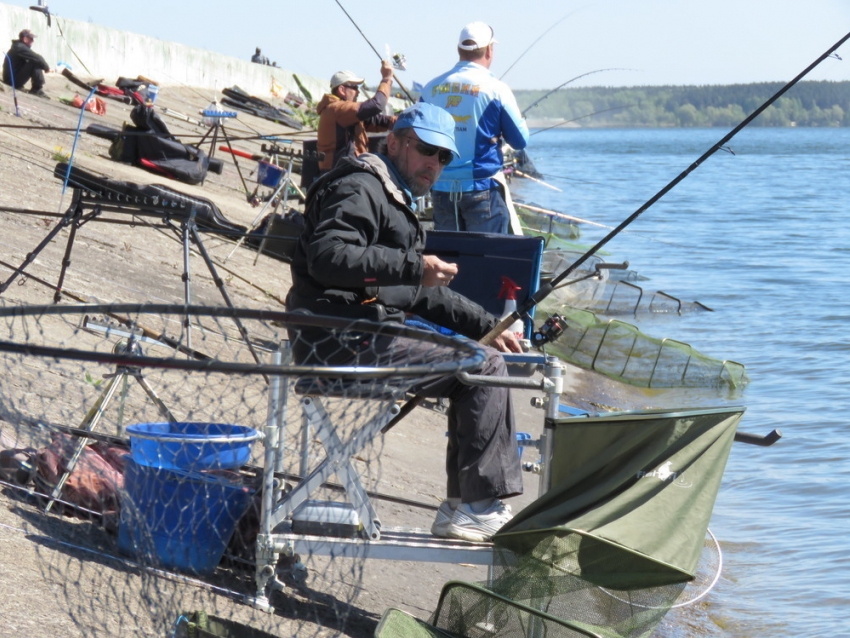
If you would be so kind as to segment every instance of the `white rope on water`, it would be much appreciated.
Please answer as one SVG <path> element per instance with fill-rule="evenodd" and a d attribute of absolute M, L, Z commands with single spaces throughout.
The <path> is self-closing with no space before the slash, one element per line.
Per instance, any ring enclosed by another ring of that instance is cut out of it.
<path fill-rule="evenodd" d="M 718 541 L 710 529 L 707 529 L 707 533 L 711 539 L 717 556 L 717 565 L 716 570 L 710 582 L 698 595 L 670 606 L 669 609 L 675 609 L 691 605 L 705 597 L 715 586 L 719 580 L 722 572 L 723 562 L 721 549 Z M 599 589 L 611 597 L 627 605 L 644 609 L 667 609 L 667 606 L 658 606 L 642 605 L 630 600 L 625 600 L 617 596 L 604 588 L 600 587 Z"/>

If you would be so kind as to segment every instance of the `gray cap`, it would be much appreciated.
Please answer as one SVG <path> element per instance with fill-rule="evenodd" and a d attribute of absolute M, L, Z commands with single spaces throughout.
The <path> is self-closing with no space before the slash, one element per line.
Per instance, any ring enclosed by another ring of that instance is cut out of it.
<path fill-rule="evenodd" d="M 366 80 L 357 76 L 351 71 L 344 70 L 338 72 L 333 75 L 330 82 L 330 86 L 332 90 L 341 85 L 349 83 L 354 84 L 361 84 Z"/>

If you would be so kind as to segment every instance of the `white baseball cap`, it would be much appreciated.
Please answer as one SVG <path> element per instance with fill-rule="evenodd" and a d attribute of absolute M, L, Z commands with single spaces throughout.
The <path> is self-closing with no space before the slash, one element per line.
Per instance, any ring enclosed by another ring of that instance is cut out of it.
<path fill-rule="evenodd" d="M 494 31 L 490 26 L 483 22 L 478 21 L 470 23 L 464 27 L 460 34 L 458 44 L 458 48 L 468 51 L 476 50 L 497 42 L 494 37 Z"/>
<path fill-rule="evenodd" d="M 331 90 L 339 86 L 347 83 L 356 84 L 361 84 L 366 80 L 357 76 L 351 71 L 344 70 L 336 73 L 332 76 L 330 83 Z"/>

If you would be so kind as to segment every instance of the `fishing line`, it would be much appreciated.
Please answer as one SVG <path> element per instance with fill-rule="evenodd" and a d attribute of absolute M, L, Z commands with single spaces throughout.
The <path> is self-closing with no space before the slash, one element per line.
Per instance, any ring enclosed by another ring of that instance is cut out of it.
<path fill-rule="evenodd" d="M 606 229 L 610 230 L 615 227 L 612 226 L 562 213 L 552 210 L 547 209 L 515 199 L 514 201 L 517 206 L 521 208 L 525 208 L 529 210 L 551 216 Z M 668 241 L 655 238 L 645 234 L 640 231 L 628 230 L 622 231 L 643 239 L 681 248 L 687 248 L 687 246 Z"/>
<path fill-rule="evenodd" d="M 345 14 L 380 60 L 383 61 L 383 56 L 376 50 L 364 33 L 346 10 L 341 3 L 340 0 L 335 0 L 336 3 Z M 399 79 L 395 73 L 392 74 L 401 89 L 403 90 L 408 99 L 411 103 L 415 102 L 411 95 Z"/>
<path fill-rule="evenodd" d="M 165 71 L 160 72 L 174 82 L 193 93 L 197 96 L 205 100 L 210 99 L 197 87 L 193 87 L 182 82 L 178 79 Z M 256 135 L 261 135 L 260 131 L 246 122 L 244 121 L 240 121 L 250 132 Z M 213 96 L 212 101 L 218 102 L 217 95 L 220 92 L 216 89 L 213 89 Z"/>
<path fill-rule="evenodd" d="M 633 108 L 630 104 L 621 106 L 604 109 L 587 114 L 568 120 L 563 121 L 551 126 L 536 130 L 530 133 L 530 137 L 538 133 L 546 131 L 581 119 L 602 113 L 617 110 L 628 108 Z"/>
<path fill-rule="evenodd" d="M 529 50 L 547 34 L 558 25 L 569 17 L 587 7 L 585 6 L 578 8 L 567 14 L 557 21 L 545 31 L 527 47 L 513 63 L 509 66 L 507 70 L 503 72 L 499 79 L 503 79 L 506 74 L 522 59 Z"/>
<path fill-rule="evenodd" d="M 599 186 L 605 184 L 603 182 L 572 177 L 555 174 L 551 174 L 547 172 L 546 174 L 547 178 L 569 182 L 576 184 L 589 185 Z"/>
<path fill-rule="evenodd" d="M 543 285 L 519 307 L 503 319 L 480 341 L 487 346 L 512 323 L 520 318 L 549 295 L 554 288 L 618 234 L 672 189 L 751 122 L 850 38 L 849 32 L 748 116 L 688 167 L 609 233 L 586 253 L 553 279 Z M 401 414 L 395 418 L 400 418 Z"/>
<path fill-rule="evenodd" d="M 608 68 L 604 69 L 600 69 L 584 73 L 569 80 L 559 85 L 542 96 L 535 101 L 524 110 L 521 113 L 523 117 L 535 106 L 547 98 L 551 95 L 569 84 L 582 78 L 593 74 L 608 71 L 632 71 L 636 69 L 620 68 Z"/>
<path fill-rule="evenodd" d="M 550 281 L 545 283 L 514 311 L 508 314 L 493 327 L 478 343 L 489 345 L 514 322 L 520 319 L 549 295 L 556 287 L 599 250 L 712 155 L 791 88 L 850 38 L 850 31 L 835 44 L 748 116 L 738 125 L 645 203 L 572 264 Z M 423 401 L 420 397 L 414 397 L 403 405 L 397 414 L 382 429 L 382 433 L 386 433 Z"/>
<path fill-rule="evenodd" d="M 57 16 L 53 14 L 56 20 L 60 35 L 65 42 L 66 45 L 71 52 L 74 57 L 78 60 L 83 67 L 89 74 L 89 75 L 93 75 L 83 61 L 77 54 L 65 36 L 62 27 L 61 22 Z"/>
<path fill-rule="evenodd" d="M 39 130 L 43 130 L 61 132 L 66 132 L 75 131 L 76 127 L 60 127 L 37 125 L 28 125 L 6 124 L 0 124 L 0 128 L 7 129 Z"/>

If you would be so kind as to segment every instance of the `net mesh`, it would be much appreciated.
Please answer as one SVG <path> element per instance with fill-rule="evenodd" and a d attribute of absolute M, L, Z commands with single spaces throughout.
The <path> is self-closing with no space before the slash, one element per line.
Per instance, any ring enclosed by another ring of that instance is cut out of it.
<path fill-rule="evenodd" d="M 628 261 L 621 264 L 610 264 L 597 255 L 591 255 L 572 275 L 569 281 L 559 286 L 553 291 L 551 303 L 560 303 L 606 315 L 680 315 L 693 312 L 710 311 L 708 307 L 698 301 L 688 302 L 662 291 L 649 291 L 637 283 L 648 279 L 628 267 Z M 583 256 L 584 251 L 560 249 L 551 249 L 544 252 L 541 268 L 544 273 L 553 276 L 565 270 Z"/>
<path fill-rule="evenodd" d="M 572 308 L 567 305 L 546 299 L 538 308 L 538 320 L 542 322 L 555 313 L 566 318 L 567 327 L 559 338 L 546 346 L 547 352 L 575 365 L 592 370 L 632 385 L 651 388 L 698 387 L 718 387 L 741 388 L 749 382 L 744 365 L 734 361 L 715 359 L 698 351 L 689 344 L 671 339 L 661 339 L 648 336 L 636 326 L 617 319 L 603 319 L 588 311 Z"/>
<path fill-rule="evenodd" d="M 693 603 L 705 595 L 716 581 L 720 567 L 719 547 L 713 537 L 708 538 L 695 578 L 691 582 L 648 587 L 631 587 L 620 589 L 608 582 L 602 583 L 586 574 L 588 560 L 587 539 L 578 534 L 551 535 L 542 539 L 531 552 L 520 555 L 504 550 L 497 552 L 491 580 L 483 583 L 450 582 L 443 588 L 436 611 L 429 620 L 430 625 L 451 635 L 472 638 L 509 638 L 543 636 L 572 638 L 582 636 L 599 636 L 607 638 L 635 638 L 652 635 L 670 609 Z M 423 636 L 434 635 L 416 625 L 414 619 L 398 614 L 386 614 L 377 635 L 383 637 L 400 635 Z M 603 551 L 591 551 L 595 559 L 609 563 L 592 569 L 616 574 L 623 554 L 609 546 Z"/>
<path fill-rule="evenodd" d="M 538 207 L 525 205 L 514 201 L 515 208 L 520 219 L 522 227 L 524 233 L 543 237 L 547 245 L 555 244 L 559 241 L 577 239 L 581 236 L 581 230 L 579 226 L 565 216 L 551 211 L 545 211 Z"/>
<path fill-rule="evenodd" d="M 2 517 L 4 540 L 23 543 L 18 579 L 40 576 L 70 620 L 53 635 L 164 635 L 190 610 L 204 610 L 279 635 L 331 635 L 343 628 L 354 635 L 370 634 L 375 620 L 354 604 L 363 590 L 363 557 L 295 555 L 281 547 L 275 568 L 287 592 L 270 598 L 272 616 L 248 605 L 257 593 L 256 545 L 266 485 L 274 485 L 274 499 L 283 496 L 326 455 L 326 441 L 302 436 L 302 391 L 323 399 L 340 444 L 358 443 L 350 459 L 366 488 L 375 489 L 380 479 L 382 438 L 355 442 L 363 424 L 385 415 L 415 382 L 480 365 L 480 350 L 473 344 L 401 327 L 288 313 L 177 306 L 138 306 L 18 307 L 0 307 L 0 433 L 0 480 L 12 517 Z M 295 364 L 280 347 L 288 338 L 303 339 L 311 331 L 323 331 L 327 340 L 302 344 L 313 362 Z M 303 442 L 303 454 L 274 456 L 271 466 L 264 434 L 294 449 Z M 328 481 L 316 490 L 315 497 L 341 501 L 339 486 Z M 336 365 L 314 361 L 330 341 Z M 31 603 L 44 602 L 45 592 L 34 586 Z M 278 388 L 279 403 L 271 402 L 272 386 Z M 37 559 L 28 566 L 25 555 L 32 550 Z M 273 417 L 280 428 L 268 429 Z M 240 338 L 250 334 L 250 347 Z"/>

